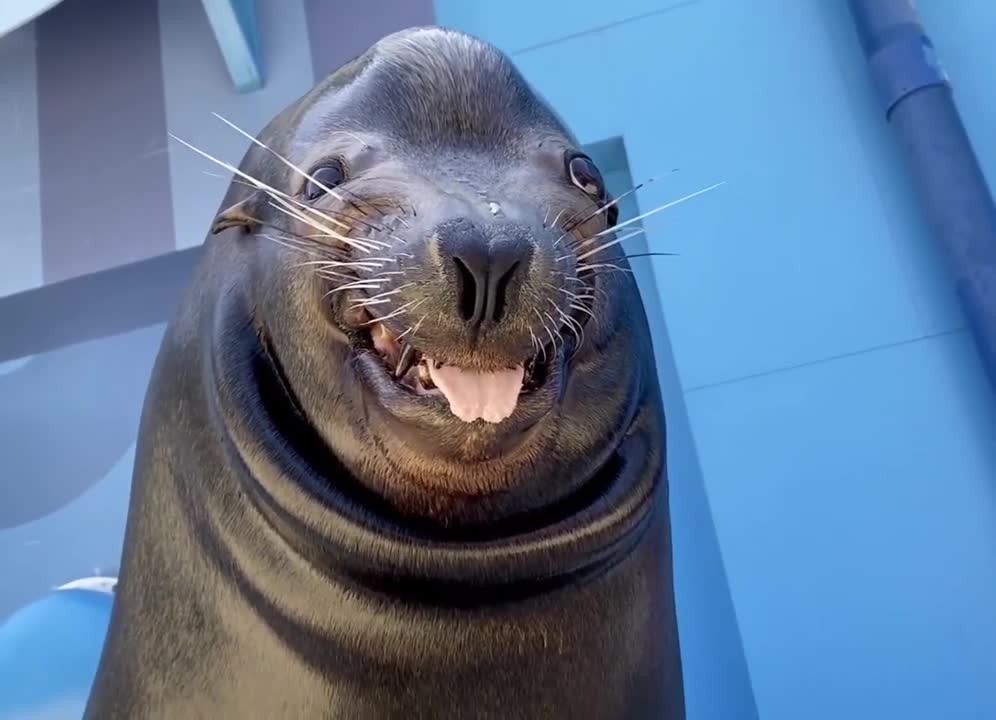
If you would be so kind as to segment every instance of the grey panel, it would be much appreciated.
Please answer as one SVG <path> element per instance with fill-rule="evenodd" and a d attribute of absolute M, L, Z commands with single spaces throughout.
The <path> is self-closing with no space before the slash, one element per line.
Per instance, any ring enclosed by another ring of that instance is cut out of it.
<path fill-rule="evenodd" d="M 134 263 L 53 283 L 0 299 L 0 328 L 17 328 L 16 332 L 0 332 L 0 363 L 54 350 L 69 345 L 115 335 L 170 320 L 175 312 L 182 292 L 189 282 L 202 251 L 199 247 L 169 253 Z"/>
<path fill-rule="evenodd" d="M 387 34 L 409 27 L 435 24 L 435 15 L 432 0 L 309 0 L 305 0 L 312 59 L 315 75 L 319 79 L 323 78 L 345 62 L 359 55 L 375 42 Z"/>
<path fill-rule="evenodd" d="M 157 0 L 66 0 L 36 21 L 43 264 L 45 282 L 51 282 L 173 250 L 174 245 L 164 109 Z"/>
<path fill-rule="evenodd" d="M 0 156 L 3 160 L 0 164 L 0 192 L 10 189 L 38 185 L 38 144 L 35 55 L 35 34 L 33 25 L 28 25 L 6 36 L 0 37 Z"/>
<path fill-rule="evenodd" d="M 0 302 L 10 294 L 38 287 L 42 279 L 40 214 L 38 185 L 14 189 L 0 189 Z"/>
<path fill-rule="evenodd" d="M 39 285 L 42 279 L 41 224 L 39 204 L 39 174 L 35 50 L 35 34 L 33 25 L 28 25 L 0 39 L 0 169 L 0 287 L 0 297 Z"/>

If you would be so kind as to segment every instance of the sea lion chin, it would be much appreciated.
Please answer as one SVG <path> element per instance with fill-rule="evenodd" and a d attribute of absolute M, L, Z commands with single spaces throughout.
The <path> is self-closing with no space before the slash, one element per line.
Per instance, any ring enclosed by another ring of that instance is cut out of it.
<path fill-rule="evenodd" d="M 598 169 L 563 123 L 497 48 L 464 34 L 419 27 L 389 36 L 327 78 L 253 137 L 205 242 L 203 259 L 162 344 L 143 414 L 117 601 L 87 717 L 191 717 L 682 718 L 684 713 L 670 565 L 664 426 L 650 337 L 639 294 L 613 232 L 617 210 Z"/>

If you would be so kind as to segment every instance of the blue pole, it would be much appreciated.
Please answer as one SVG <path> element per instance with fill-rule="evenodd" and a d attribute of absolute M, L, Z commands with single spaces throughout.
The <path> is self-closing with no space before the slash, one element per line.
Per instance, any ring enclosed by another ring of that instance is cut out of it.
<path fill-rule="evenodd" d="M 910 0 L 849 0 L 850 8 L 886 118 L 902 145 L 929 224 L 945 253 L 958 296 L 992 386 L 996 391 L 996 207 L 956 106 L 949 80 L 937 61 L 932 44 Z"/>

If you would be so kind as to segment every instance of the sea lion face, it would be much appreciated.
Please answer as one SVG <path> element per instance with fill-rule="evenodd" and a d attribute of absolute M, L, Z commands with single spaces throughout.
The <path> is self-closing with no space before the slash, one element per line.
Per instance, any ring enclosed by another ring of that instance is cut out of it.
<path fill-rule="evenodd" d="M 401 509 L 455 523 L 493 521 L 564 499 L 598 472 L 633 416 L 643 369 L 634 359 L 648 356 L 642 313 L 633 281 L 619 267 L 618 248 L 610 248 L 616 209 L 599 171 L 548 107 L 537 98 L 503 53 L 480 41 L 448 30 L 419 29 L 390 36 L 331 77 L 273 123 L 247 157 L 253 180 L 277 192 L 255 192 L 221 217 L 219 228 L 247 219 L 253 236 L 277 241 L 251 243 L 258 319 L 298 405 L 352 474 Z"/>

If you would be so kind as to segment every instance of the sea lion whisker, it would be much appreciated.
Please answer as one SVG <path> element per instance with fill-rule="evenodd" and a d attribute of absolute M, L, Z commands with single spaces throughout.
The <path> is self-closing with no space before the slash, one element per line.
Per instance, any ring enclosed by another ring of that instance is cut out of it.
<path fill-rule="evenodd" d="M 564 288 L 557 288 L 564 294 L 573 299 L 581 301 L 584 300 L 593 300 L 595 296 L 587 295 L 580 295 L 576 293 L 570 291 Z"/>
<path fill-rule="evenodd" d="M 725 181 L 721 181 L 712 185 L 661 205 L 636 217 L 630 219 L 613 227 L 602 231 L 593 236 L 593 238 L 605 235 L 618 230 L 626 226 L 644 219 L 664 210 L 675 206 L 725 185 Z"/>
<path fill-rule="evenodd" d="M 636 259 L 648 257 L 669 257 L 680 256 L 680 253 L 666 252 L 647 252 L 645 253 L 640 253 L 624 255 L 620 257 L 627 259 Z"/>
<path fill-rule="evenodd" d="M 291 198 L 284 199 L 279 196 L 267 193 L 271 199 L 269 205 L 292 217 L 297 219 L 315 229 L 320 230 L 325 233 L 327 237 L 338 237 L 343 238 L 346 237 L 318 223 L 301 212 L 301 210 L 312 211 L 312 208 Z M 318 215 L 319 219 L 343 226 L 348 230 L 348 226 L 330 217 L 326 217 L 320 213 L 313 213 Z M 297 205 L 300 209 L 293 207 L 293 205 Z"/>
<path fill-rule="evenodd" d="M 578 273 L 586 272 L 584 273 L 589 273 L 600 270 L 606 270 L 630 273 L 632 273 L 631 269 L 622 267 L 611 263 L 600 263 L 598 264 L 585 265 L 584 267 L 579 267 Z"/>
<path fill-rule="evenodd" d="M 345 279 L 351 281 L 355 279 L 355 276 L 328 270 L 319 270 L 314 273 L 320 277 L 321 277 L 333 280 Z"/>
<path fill-rule="evenodd" d="M 232 165 L 212 156 L 177 137 L 170 134 L 177 141 L 249 182 L 254 187 L 265 192 L 273 199 L 285 207 L 289 204 L 294 204 L 308 211 L 318 215 L 325 220 L 333 224 L 348 229 L 349 225 L 330 217 L 312 206 L 297 200 L 289 195 L 255 178 Z M 300 172 L 313 181 L 315 180 L 278 154 L 225 119 L 215 113 L 215 115 L 244 135 L 271 152 L 291 167 Z M 320 230 L 329 230 L 317 226 L 298 214 L 297 218 Z M 351 240 L 335 233 L 334 236 L 348 244 L 353 244 Z M 386 243 L 383 247 L 390 247 Z"/>
<path fill-rule="evenodd" d="M 257 138 L 251 135 L 239 127 L 216 112 L 212 112 L 213 115 L 258 146 L 269 152 L 291 169 L 319 187 L 325 192 L 345 203 L 347 201 L 331 189 L 315 179 L 312 175 L 303 170 L 274 150 Z"/>
<path fill-rule="evenodd" d="M 338 239 L 351 246 L 368 252 L 376 247 L 367 248 L 364 241 L 357 238 L 351 238 L 328 228 L 288 204 L 277 197 L 273 197 L 270 205 L 275 208 L 315 229 L 325 233 L 324 237 L 331 239 Z M 320 220 L 329 221 L 335 224 L 342 224 L 310 207 L 303 204 L 294 202 L 304 210 L 309 211 L 318 216 Z"/>
<path fill-rule="evenodd" d="M 539 350 L 539 343 L 533 331 L 531 326 L 527 328 L 530 334 L 531 342 L 532 346 L 534 350 L 534 354 L 538 354 Z"/>
<path fill-rule="evenodd" d="M 349 307 L 350 310 L 354 310 L 371 306 L 384 304 L 392 302 L 391 298 L 375 299 L 368 298 L 356 302 Z"/>
<path fill-rule="evenodd" d="M 357 134 L 347 130 L 336 130 L 330 134 L 342 134 L 347 135 L 363 145 L 364 149 L 372 149 L 372 146 L 367 143 Z"/>
<path fill-rule="evenodd" d="M 587 211 L 592 206 L 597 208 L 599 207 L 594 201 L 590 201 L 587 206 L 577 211 L 563 221 L 563 225 L 560 226 L 563 231 L 554 243 L 552 247 L 558 247 L 565 237 L 566 237 L 581 223 L 570 224 L 571 220 L 577 217 L 582 213 Z M 596 213 L 592 213 L 593 218 Z"/>
<path fill-rule="evenodd" d="M 536 335 L 531 325 L 528 327 L 531 338 L 534 343 L 538 353 L 541 358 L 541 362 L 545 363 L 547 360 L 546 346 L 542 343 Z"/>
<path fill-rule="evenodd" d="M 418 330 L 424 321 L 428 316 L 428 314 L 424 314 L 415 325 L 409 326 L 407 330 L 400 334 L 396 339 L 396 341 L 400 341 L 402 339 L 411 332 L 412 340 L 414 340 Z"/>
<path fill-rule="evenodd" d="M 645 232 L 643 228 L 635 230 L 614 239 L 577 256 L 577 262 L 581 263 L 588 258 L 611 247 L 619 244 L 629 239 Z"/>
<path fill-rule="evenodd" d="M 564 208 L 556 216 L 551 224 L 551 227 L 557 227 L 561 216 L 568 210 Z"/>
<path fill-rule="evenodd" d="M 577 320 L 566 313 L 551 300 L 550 303 L 564 322 L 571 330 L 574 334 L 576 339 L 576 345 L 572 357 L 578 352 L 583 344 L 584 338 L 584 333 L 583 326 Z"/>
<path fill-rule="evenodd" d="M 326 232 L 321 232 L 319 233 L 310 233 L 300 236 L 311 240 L 341 240 L 342 236 L 338 234 L 330 234 Z M 362 242 L 377 243 L 381 250 L 391 247 L 390 245 L 382 241 L 364 237 L 362 238 L 353 237 L 352 240 Z M 376 250 L 377 246 L 372 249 Z"/>
<path fill-rule="evenodd" d="M 650 178 L 636 185 L 627 191 L 624 192 L 608 203 L 602 206 L 596 211 L 581 219 L 571 225 L 571 230 L 591 220 L 615 206 L 625 198 L 643 188 L 655 182 L 666 175 L 672 174 L 678 171 L 676 167 L 664 173 Z M 565 221 L 565 225 L 569 224 L 582 211 L 578 211 L 575 215 Z M 568 231 L 558 239 L 558 243 L 570 232 Z"/>
<path fill-rule="evenodd" d="M 420 299 L 411 301 L 399 307 L 386 316 L 375 318 L 363 323 L 363 325 L 369 325 L 378 322 L 382 322 L 407 312 L 419 306 L 430 298 L 425 297 Z"/>
<path fill-rule="evenodd" d="M 385 266 L 382 264 L 391 260 L 388 258 L 378 258 L 366 258 L 362 260 L 353 260 L 345 261 L 333 259 L 327 260 L 304 261 L 300 265 L 339 267 L 352 267 L 364 269 L 379 269 Z"/>
<path fill-rule="evenodd" d="M 300 212 L 282 203 L 278 204 L 271 202 L 270 205 L 276 209 L 308 225 L 314 229 L 328 233 L 328 238 L 337 239 L 350 246 L 363 252 L 370 252 L 378 248 L 372 244 L 368 245 L 366 242 L 356 238 L 351 238 L 336 232 L 312 219 Z"/>
<path fill-rule="evenodd" d="M 323 297 L 329 297 L 333 295 L 338 292 L 346 290 L 354 289 L 370 289 L 374 290 L 379 289 L 379 286 L 363 285 L 357 285 L 349 284 L 352 286 L 348 288 L 344 287 L 339 287 L 333 288 L 325 293 Z"/>
<path fill-rule="evenodd" d="M 584 327 L 577 319 L 566 313 L 554 303 L 551 300 L 551 303 L 563 319 L 566 325 L 581 336 L 578 338 L 579 343 L 583 342 L 584 336 Z"/>
<path fill-rule="evenodd" d="M 331 222 L 345 229 L 349 229 L 351 225 L 334 218 L 333 216 L 343 216 L 346 214 L 327 209 L 320 210 L 306 203 L 300 201 L 288 194 L 280 192 L 280 197 L 299 206 L 303 209 L 311 211 L 324 217 Z M 382 231 L 385 229 L 380 226 L 362 219 L 350 217 L 350 221 L 354 224 L 364 225 L 374 231 Z M 245 181 L 235 177 L 231 182 L 239 185 L 257 190 L 262 190 L 257 185 Z M 274 193 L 272 189 L 266 189 L 262 191 L 274 198 Z M 211 176 L 223 178 L 223 176 L 201 171 Z"/>
<path fill-rule="evenodd" d="M 371 300 L 391 296 L 398 294 L 402 292 L 409 287 L 415 285 L 415 282 L 411 282 L 393 289 L 379 293 L 376 295 L 370 297 Z"/>
<path fill-rule="evenodd" d="M 269 197 L 286 207 L 291 204 L 297 207 L 299 212 L 303 211 L 317 216 L 324 221 L 341 228 L 347 232 L 356 224 L 364 225 L 374 231 L 383 231 L 380 227 L 362 220 L 354 219 L 352 224 L 340 220 L 333 216 L 343 214 L 332 211 L 324 210 L 302 201 L 286 193 L 274 194 L 271 190 L 266 190 Z M 380 242 L 366 237 L 366 242 Z M 344 238 L 339 234 L 334 234 L 330 237 Z M 390 246 L 381 242 L 383 248 Z"/>
<path fill-rule="evenodd" d="M 533 308 L 534 313 L 540 321 L 547 333 L 550 338 L 552 344 L 556 347 L 556 340 L 554 335 L 537 309 Z"/>
<path fill-rule="evenodd" d="M 378 246 L 371 249 L 385 249 L 390 248 L 390 244 L 367 237 L 359 238 L 353 237 L 351 240 L 377 244 L 375 245 Z M 312 233 L 301 236 L 310 239 L 342 239 L 342 236 L 337 234 L 324 233 Z M 377 231 L 375 227 L 371 226 L 375 231 Z"/>
<path fill-rule="evenodd" d="M 590 246 L 594 242 L 598 240 L 602 237 L 599 233 L 590 237 L 581 239 L 575 243 L 572 243 L 571 249 L 575 255 L 587 249 L 586 246 Z M 640 227 L 629 231 L 625 237 L 628 238 L 646 232 L 646 228 Z"/>
<path fill-rule="evenodd" d="M 258 224 L 279 234 L 286 245 L 291 244 L 302 252 L 306 251 L 310 254 L 322 257 L 337 259 L 344 256 L 339 248 L 333 248 L 326 245 L 309 241 L 293 233 L 287 231 L 283 228 L 275 224 L 263 222 L 259 222 Z M 273 239 L 274 235 L 264 234 L 260 234 L 260 236 L 269 239 Z M 248 218 L 254 222 L 257 222 L 252 218 Z"/>
<path fill-rule="evenodd" d="M 376 284 L 371 281 L 363 279 L 365 280 L 356 280 L 337 287 L 331 290 L 328 294 L 332 294 L 344 291 L 356 289 L 365 289 L 378 290 L 381 288 L 380 284 Z"/>
<path fill-rule="evenodd" d="M 550 320 L 551 325 L 555 328 L 557 336 L 560 340 L 563 345 L 565 342 L 561 328 L 561 326 L 548 312 L 544 311 L 543 313 L 546 318 Z"/>
<path fill-rule="evenodd" d="M 316 257 L 321 257 L 322 253 L 319 248 L 309 246 L 309 247 L 294 244 L 284 239 L 268 234 L 259 234 L 259 236 L 270 241 L 292 250 Z"/>
<path fill-rule="evenodd" d="M 587 307 L 582 304 L 578 303 L 572 303 L 569 307 L 578 311 L 583 312 L 593 319 L 595 318 L 593 312 Z"/>
<path fill-rule="evenodd" d="M 287 201 L 301 205 L 305 205 L 294 199 L 289 195 L 255 178 L 236 167 L 211 155 L 174 135 L 172 133 L 168 133 L 170 137 L 207 159 L 230 171 L 234 174 L 246 180 L 254 187 L 258 190 L 266 192 L 271 198 L 275 199 L 282 198 Z"/>

